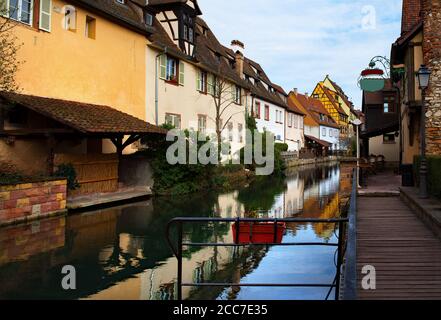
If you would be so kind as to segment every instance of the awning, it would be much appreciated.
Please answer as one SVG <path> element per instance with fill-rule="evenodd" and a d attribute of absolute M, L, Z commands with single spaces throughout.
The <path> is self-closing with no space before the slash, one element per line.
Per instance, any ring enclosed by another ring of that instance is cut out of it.
<path fill-rule="evenodd" d="M 28 95 L 13 93 L 0 92 L 0 99 L 5 105 L 9 104 L 21 106 L 54 120 L 69 128 L 86 135 L 108 136 L 124 135 L 167 134 L 166 130 L 108 106 L 99 105 L 56 99 Z"/>
<path fill-rule="evenodd" d="M 319 139 L 315 137 L 307 135 L 305 135 L 305 138 L 308 140 L 318 144 L 323 147 L 328 148 L 332 147 L 331 146 L 331 144 L 325 141 Z"/>

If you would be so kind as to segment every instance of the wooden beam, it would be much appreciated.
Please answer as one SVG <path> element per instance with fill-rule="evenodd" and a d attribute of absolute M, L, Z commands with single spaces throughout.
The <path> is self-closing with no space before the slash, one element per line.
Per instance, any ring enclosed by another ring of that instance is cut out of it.
<path fill-rule="evenodd" d="M 49 134 L 74 134 L 79 132 L 73 130 L 67 129 L 17 129 L 15 130 L 0 130 L 0 135 L 5 136 L 16 136 L 37 135 L 41 135 L 45 136 Z"/>

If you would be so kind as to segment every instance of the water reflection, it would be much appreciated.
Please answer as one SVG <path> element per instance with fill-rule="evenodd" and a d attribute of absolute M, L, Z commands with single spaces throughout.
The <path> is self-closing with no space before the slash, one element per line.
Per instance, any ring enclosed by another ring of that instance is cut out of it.
<path fill-rule="evenodd" d="M 173 299 L 176 294 L 176 276 L 177 262 L 165 243 L 164 230 L 166 224 L 170 219 L 180 216 L 207 217 L 293 217 L 332 218 L 340 215 L 342 205 L 339 193 L 340 179 L 339 168 L 335 165 L 291 171 L 285 180 L 271 179 L 257 182 L 247 188 L 222 195 L 212 193 L 176 198 L 163 198 L 111 209 L 96 211 L 74 216 L 50 219 L 22 226 L 0 229 L 0 298 L 124 299 L 165 300 Z M 334 257 L 335 249 L 323 248 L 262 247 L 256 248 L 212 248 L 193 248 L 185 252 L 183 281 L 199 283 L 208 282 L 242 282 L 315 283 L 320 282 L 331 283 L 335 274 Z M 324 299 L 326 289 L 288 289 L 236 288 L 184 288 L 183 297 L 195 299 Z M 329 224 L 312 225 L 306 224 L 290 224 L 284 241 L 335 241 L 335 225 Z M 184 230 L 184 240 L 194 242 L 233 242 L 230 224 L 212 225 L 187 225 Z M 77 271 L 77 291 L 65 291 L 61 289 L 61 267 L 67 264 L 75 266 Z"/>

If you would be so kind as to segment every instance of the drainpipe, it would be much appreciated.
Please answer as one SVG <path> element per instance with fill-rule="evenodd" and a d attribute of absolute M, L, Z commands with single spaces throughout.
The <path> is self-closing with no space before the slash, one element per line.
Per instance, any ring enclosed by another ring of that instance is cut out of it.
<path fill-rule="evenodd" d="M 158 77 L 159 77 L 158 72 L 158 60 L 163 54 L 167 54 L 167 47 L 165 47 L 163 52 L 160 53 L 156 55 L 155 62 L 155 123 L 157 127 L 159 124 L 159 118 L 158 120 L 159 114 L 158 116 L 159 110 L 159 99 L 158 88 L 159 84 Z"/>

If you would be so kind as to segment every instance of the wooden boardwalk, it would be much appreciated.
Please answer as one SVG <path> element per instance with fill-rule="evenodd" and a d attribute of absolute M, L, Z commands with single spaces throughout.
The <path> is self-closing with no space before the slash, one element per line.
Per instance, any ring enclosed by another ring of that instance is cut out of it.
<path fill-rule="evenodd" d="M 441 241 L 437 238 L 433 234 L 398 197 L 358 197 L 357 226 L 357 251 L 358 299 L 441 299 Z M 366 265 L 375 266 L 377 279 L 377 289 L 370 291 L 361 290 L 361 268 Z"/>

